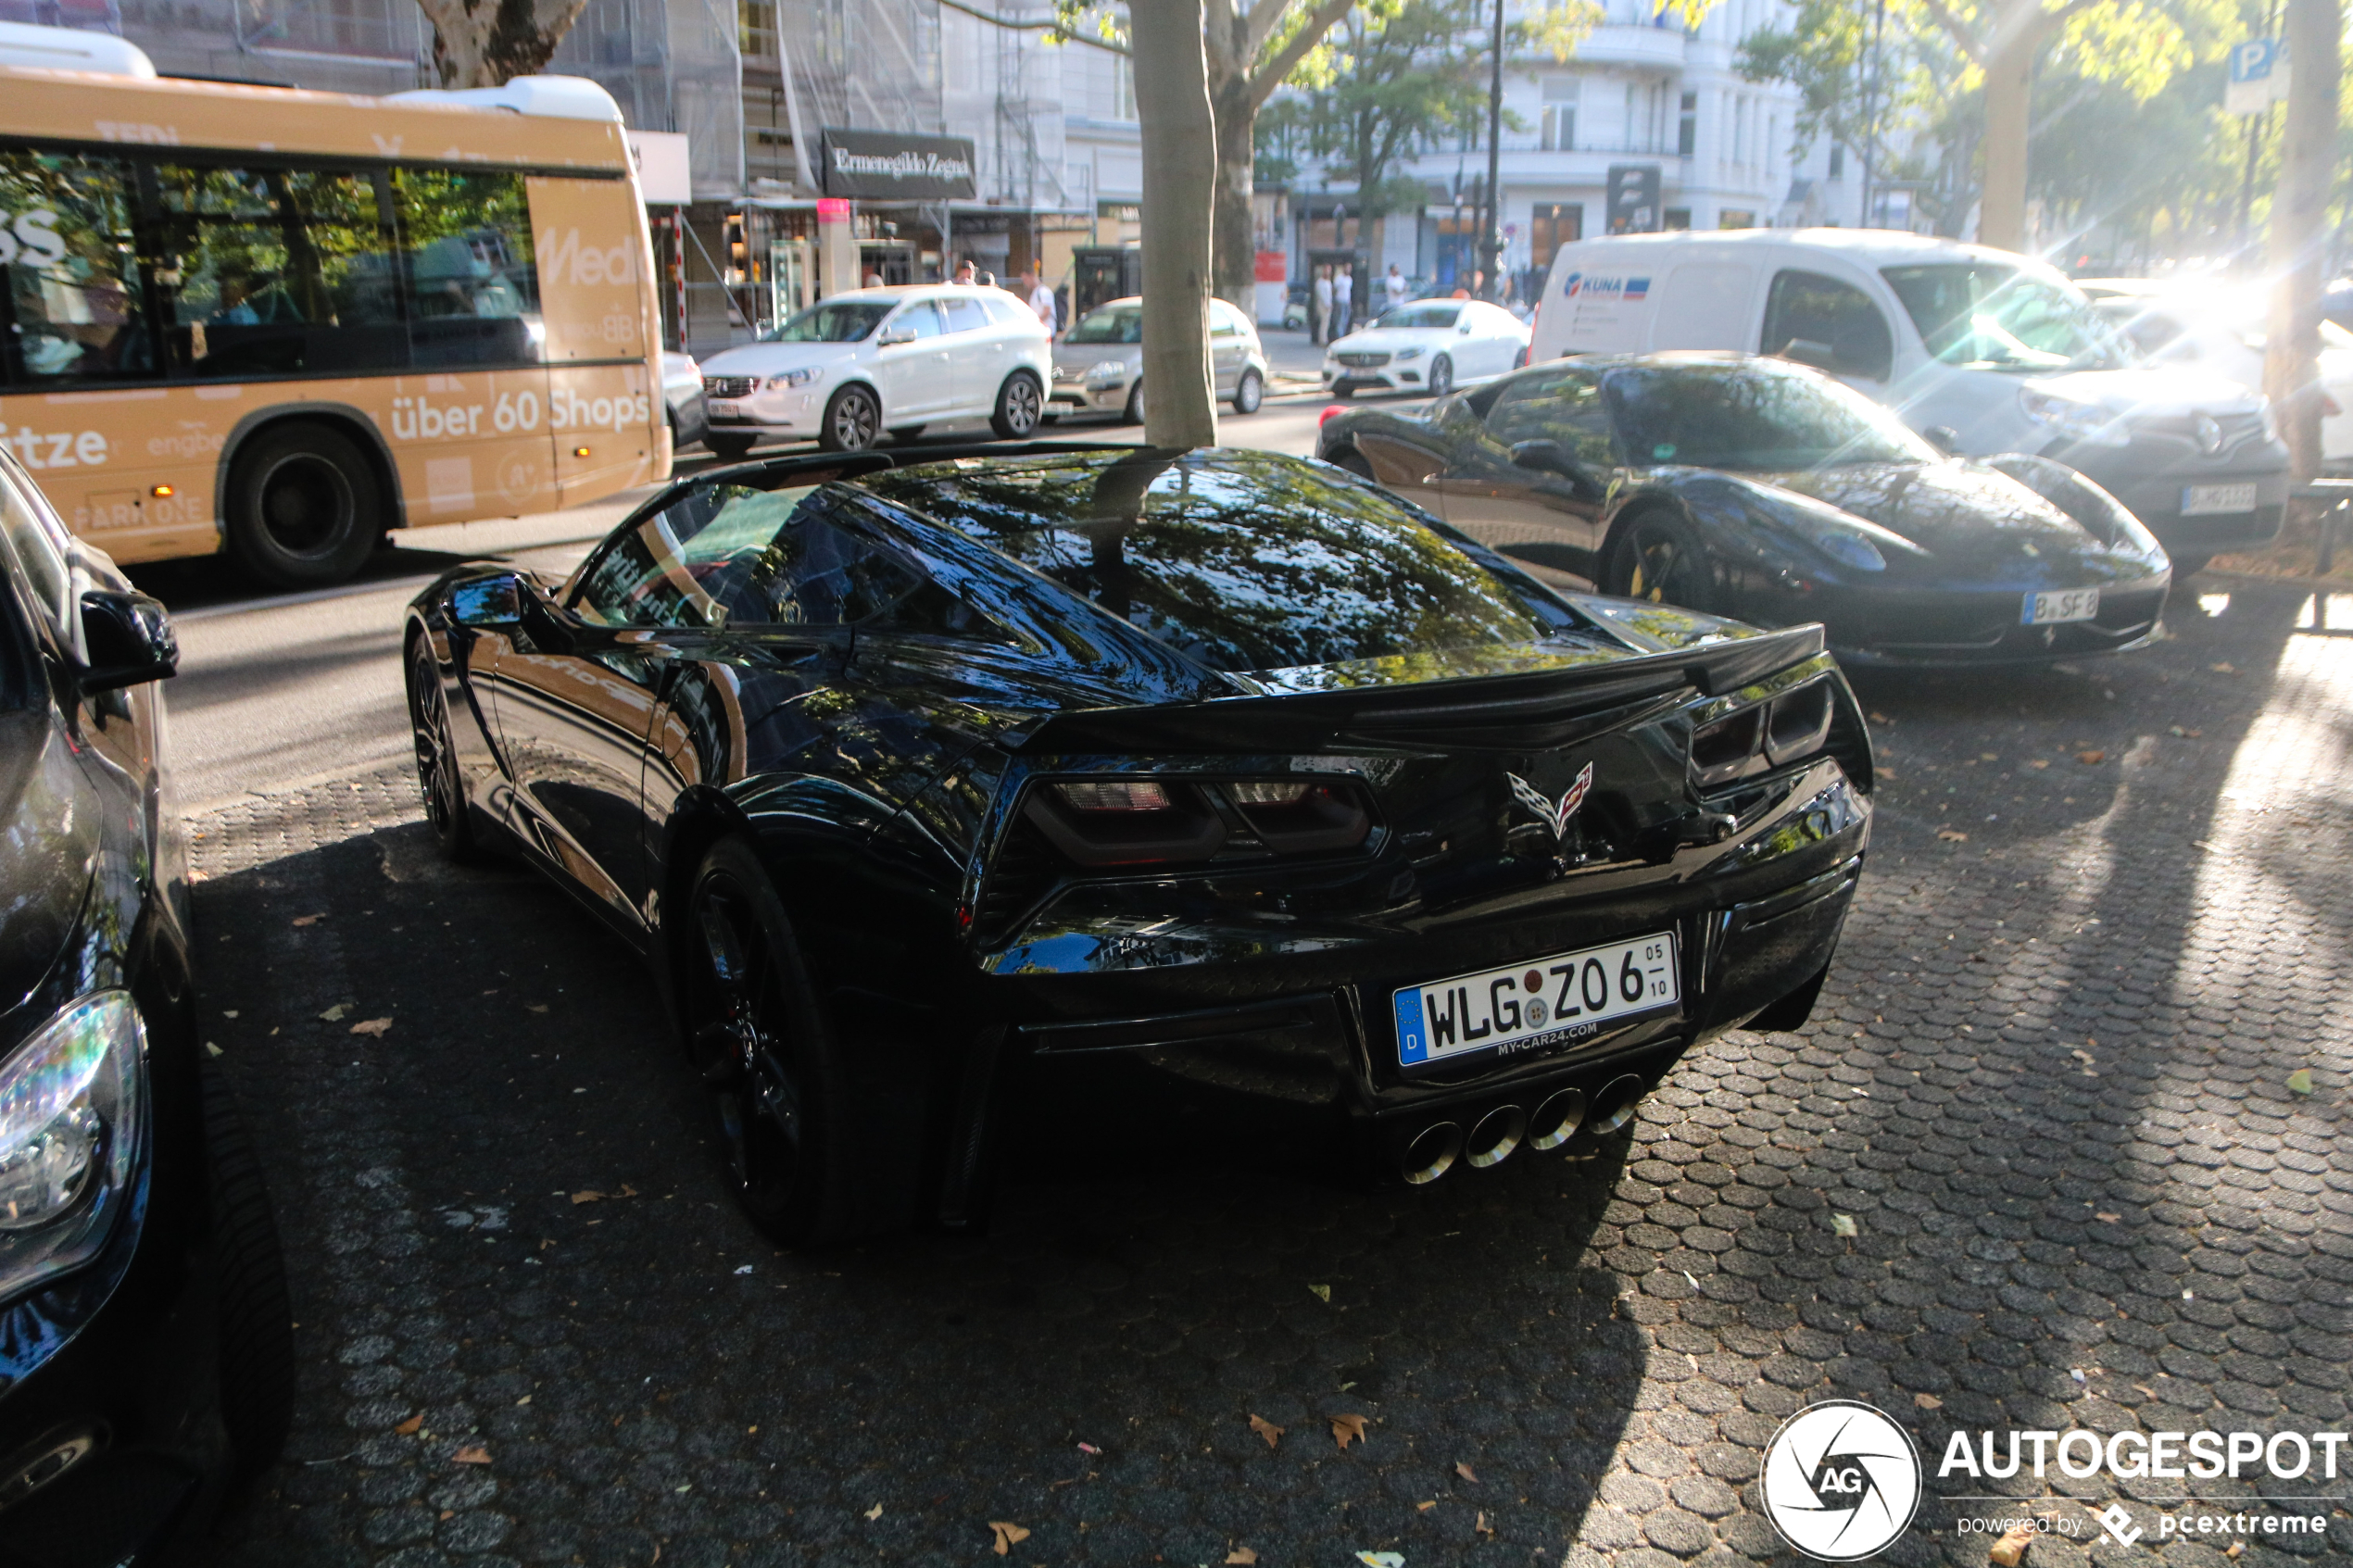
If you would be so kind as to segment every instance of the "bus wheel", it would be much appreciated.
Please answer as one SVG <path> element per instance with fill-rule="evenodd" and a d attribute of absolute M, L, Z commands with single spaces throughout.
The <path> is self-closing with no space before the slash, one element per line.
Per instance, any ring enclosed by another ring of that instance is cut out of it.
<path fill-rule="evenodd" d="M 863 385 L 853 383 L 837 390 L 825 410 L 819 434 L 820 446 L 836 451 L 862 451 L 874 445 L 881 424 L 881 411 L 874 393 Z"/>
<path fill-rule="evenodd" d="M 358 572 L 384 532 L 382 492 L 371 464 L 356 440 L 321 424 L 291 424 L 264 431 L 240 451 L 229 483 L 225 520 L 231 550 L 248 571 L 277 587 L 300 588 L 337 583 Z"/>

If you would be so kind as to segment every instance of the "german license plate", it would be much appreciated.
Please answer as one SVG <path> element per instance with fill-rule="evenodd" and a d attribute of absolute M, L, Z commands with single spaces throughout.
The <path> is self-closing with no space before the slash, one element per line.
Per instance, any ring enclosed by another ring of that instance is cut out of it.
<path fill-rule="evenodd" d="M 741 406 L 735 400 L 713 400 L 707 402 L 707 415 L 717 417 L 733 417 L 739 413 Z"/>
<path fill-rule="evenodd" d="M 2100 592 L 2096 587 L 2074 590 L 2027 593 L 2023 599 L 2021 623 L 2030 626 L 2092 620 L 2098 614 Z"/>
<path fill-rule="evenodd" d="M 1676 938 L 1671 931 L 1397 990 L 1392 997 L 1402 1066 L 1410 1068 L 1477 1053 L 1520 1054 L 1583 1041 L 1611 1022 L 1677 1007 L 1680 996 Z"/>
<path fill-rule="evenodd" d="M 2256 508 L 2258 485 L 2254 483 L 2188 486 L 2184 488 L 2181 511 L 2183 516 L 2230 514 L 2252 511 Z"/>

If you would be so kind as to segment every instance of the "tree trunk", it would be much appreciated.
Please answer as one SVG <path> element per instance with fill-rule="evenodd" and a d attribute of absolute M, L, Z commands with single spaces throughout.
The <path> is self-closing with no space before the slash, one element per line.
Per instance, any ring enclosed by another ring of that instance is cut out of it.
<path fill-rule="evenodd" d="M 1255 320 L 1254 94 L 1246 76 L 1238 76 L 1213 87 L 1212 102 L 1217 152 L 1213 207 L 1214 293 Z"/>
<path fill-rule="evenodd" d="M 514 77 L 540 72 L 585 8 L 587 0 L 418 0 L 434 31 L 434 58 L 442 87 L 459 89 L 500 86 Z"/>
<path fill-rule="evenodd" d="M 2337 142 L 2342 18 L 2338 0 L 2286 0 L 2284 31 L 2291 72 L 2281 169 L 2272 202 L 2268 263 L 2274 281 L 2267 335 L 2264 386 L 2280 418 L 2290 451 L 2292 478 L 2296 484 L 2308 483 L 2321 471 L 2322 411 L 2317 377 L 2318 327 L 2328 207 Z"/>
<path fill-rule="evenodd" d="M 1216 151 L 1205 63 L 1201 0 L 1131 0 L 1130 14 L 1142 146 L 1143 386 L 1148 444 L 1163 448 L 1215 445 L 1217 430 L 1208 333 L 1208 303 L 1212 259 L 1211 226 Z"/>
<path fill-rule="evenodd" d="M 1991 34 L 1984 69 L 1983 178 L 1978 243 L 2019 252 L 2026 245 L 2026 181 L 2033 71 L 2045 31 L 2039 23 L 2013 17 L 2020 6 L 2003 6 Z M 2025 0 L 2039 11 L 2040 0 Z"/>

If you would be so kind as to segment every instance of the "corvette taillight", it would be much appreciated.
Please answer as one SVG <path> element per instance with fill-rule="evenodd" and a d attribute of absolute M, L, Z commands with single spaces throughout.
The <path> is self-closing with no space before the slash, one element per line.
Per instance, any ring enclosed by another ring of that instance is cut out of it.
<path fill-rule="evenodd" d="M 1109 812 L 1133 813 L 1166 811 L 1172 808 L 1169 794 L 1162 784 L 1148 781 L 1114 780 L 1115 781 L 1066 783 L 1054 786 L 1064 801 L 1076 809 L 1088 813 Z"/>
<path fill-rule="evenodd" d="M 1222 854 L 1301 854 L 1349 848 L 1364 843 L 1372 831 L 1371 803 L 1357 782 L 1342 779 L 1257 779 L 1184 782 L 1164 778 L 1059 781 L 1030 794 L 1024 814 L 1066 858 L 1083 866 L 1112 867 L 1196 862 Z"/>

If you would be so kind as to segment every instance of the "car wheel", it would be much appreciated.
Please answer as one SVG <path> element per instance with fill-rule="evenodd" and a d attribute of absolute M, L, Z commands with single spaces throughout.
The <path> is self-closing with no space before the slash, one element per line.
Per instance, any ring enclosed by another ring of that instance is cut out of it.
<path fill-rule="evenodd" d="M 819 434 L 820 446 L 831 451 L 862 451 L 874 445 L 881 426 L 881 411 L 874 392 L 855 383 L 838 389 L 827 403 Z"/>
<path fill-rule="evenodd" d="M 294 1414 L 296 1366 L 289 1292 L 279 1235 L 263 1177 L 228 1084 L 217 1071 L 203 1075 L 202 1097 L 211 1187 L 220 1413 L 234 1450 L 235 1472 L 240 1478 L 251 1478 L 279 1457 Z"/>
<path fill-rule="evenodd" d="M 1706 611 L 1711 608 L 1710 575 L 1706 559 L 1690 528 L 1667 512 L 1653 510 L 1630 519 L 1612 546 L 1604 573 L 1604 591 L 1617 596 Z"/>
<path fill-rule="evenodd" d="M 724 464 L 742 460 L 751 451 L 755 437 L 743 435 L 708 433 L 704 438 L 705 446 Z"/>
<path fill-rule="evenodd" d="M 386 525 L 381 515 L 383 489 L 369 460 L 355 439 L 324 424 L 293 423 L 266 430 L 240 449 L 229 482 L 225 520 L 231 550 L 247 571 L 281 588 L 318 587 L 339 583 L 354 575 L 371 554 Z"/>
<path fill-rule="evenodd" d="M 921 422 L 892 427 L 889 433 L 896 442 L 911 442 L 919 438 L 927 427 Z"/>
<path fill-rule="evenodd" d="M 1254 414 L 1262 405 L 1264 395 L 1264 379 L 1256 369 L 1247 369 L 1242 373 L 1237 383 L 1232 398 L 1232 406 L 1236 413 L 1241 415 Z"/>
<path fill-rule="evenodd" d="M 454 736 L 439 671 L 430 643 L 421 636 L 413 646 L 409 674 L 408 696 L 420 786 L 429 825 L 446 858 L 463 864 L 479 858 L 479 846 L 473 834 L 454 746 Z"/>
<path fill-rule="evenodd" d="M 1375 481 L 1376 477 L 1368 461 L 1360 454 L 1352 448 L 1330 459 L 1335 466 L 1368 481 Z"/>
<path fill-rule="evenodd" d="M 990 419 L 991 428 L 1000 438 L 1010 440 L 1025 440 L 1036 433 L 1042 413 L 1043 400 L 1042 391 L 1034 375 L 1025 370 L 1009 374 L 1000 386 Z"/>
<path fill-rule="evenodd" d="M 1453 375 L 1451 357 L 1442 354 L 1434 358 L 1428 371 L 1428 391 L 1431 396 L 1443 396 L 1453 390 Z"/>
<path fill-rule="evenodd" d="M 1141 424 L 1145 419 L 1145 404 L 1142 385 L 1139 378 L 1133 385 L 1128 395 L 1123 413 L 1123 422 L 1130 424 Z"/>
<path fill-rule="evenodd" d="M 2212 554 L 2172 554 L 2169 552 L 2173 581 L 2178 583 L 2204 570 L 2212 560 Z"/>
<path fill-rule="evenodd" d="M 761 1227 L 790 1246 L 813 1246 L 903 1225 L 911 1216 L 919 1159 L 912 1146 L 923 1126 L 919 1109 L 895 1127 L 884 1124 L 885 1095 L 856 1097 L 781 900 L 754 851 L 745 841 L 729 837 L 711 847 L 699 867 L 688 896 L 682 982 L 683 1021 L 692 1061 L 711 1094 L 727 1174 L 738 1202 Z"/>

